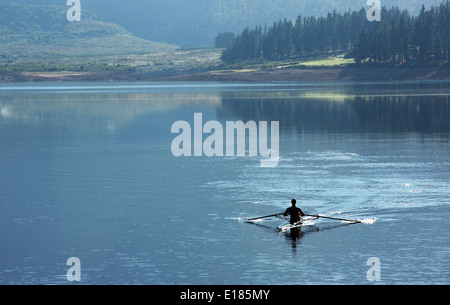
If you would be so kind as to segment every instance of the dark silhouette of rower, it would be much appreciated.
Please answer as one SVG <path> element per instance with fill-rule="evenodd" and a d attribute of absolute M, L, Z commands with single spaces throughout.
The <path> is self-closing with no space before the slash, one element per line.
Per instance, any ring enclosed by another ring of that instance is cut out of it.
<path fill-rule="evenodd" d="M 291 202 L 292 206 L 286 209 L 284 216 L 286 216 L 290 215 L 290 224 L 294 224 L 301 220 L 301 217 L 305 215 L 301 209 L 297 207 L 296 206 L 296 199 L 292 199 Z"/>

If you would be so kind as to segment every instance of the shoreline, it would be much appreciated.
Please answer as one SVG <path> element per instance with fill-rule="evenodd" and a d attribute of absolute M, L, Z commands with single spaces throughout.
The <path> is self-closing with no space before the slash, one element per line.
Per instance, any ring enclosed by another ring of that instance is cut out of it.
<path fill-rule="evenodd" d="M 0 83 L 23 82 L 59 82 L 92 81 L 117 82 L 124 81 L 156 81 L 205 82 L 209 81 L 216 82 L 269 82 L 296 81 L 306 82 L 329 81 L 395 81 L 418 80 L 450 80 L 450 67 L 368 67 L 328 67 L 326 68 L 289 68 L 258 70 L 229 70 L 198 72 L 191 72 L 165 71 L 163 75 L 158 75 L 158 73 L 146 74 L 122 71 L 110 72 L 99 71 L 97 72 L 73 72 L 69 71 L 53 72 L 0 72 Z"/>

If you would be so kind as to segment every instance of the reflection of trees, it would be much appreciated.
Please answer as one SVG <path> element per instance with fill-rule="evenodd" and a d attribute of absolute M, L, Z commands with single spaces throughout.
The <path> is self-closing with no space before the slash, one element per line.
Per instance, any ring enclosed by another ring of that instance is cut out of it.
<path fill-rule="evenodd" d="M 423 97 L 419 96 L 407 97 L 402 96 L 398 97 L 383 97 L 364 99 L 366 98 L 358 98 L 348 103 L 354 110 L 355 114 L 360 120 L 359 128 L 364 131 L 371 132 L 408 132 L 431 133 L 447 132 L 450 131 L 450 112 L 448 96 L 427 96 Z"/>
<path fill-rule="evenodd" d="M 450 132 L 450 114 L 449 99 L 447 95 L 439 96 L 357 96 L 334 99 L 330 98 L 263 98 L 240 100 L 226 97 L 222 99 L 223 108 L 217 115 L 224 120 L 233 120 L 240 119 L 244 121 L 279 121 L 281 130 L 287 131 L 292 130 L 302 131 L 351 132 L 412 132 L 427 133 Z"/>
<path fill-rule="evenodd" d="M 194 92 L 190 93 L 178 92 L 172 93 L 162 92 L 150 93 L 76 93 L 10 94 L 0 96 L 0 124 L 2 119 L 23 124 L 39 125 L 43 124 L 62 129 L 103 133 L 106 130 L 117 130 L 148 114 L 164 112 L 182 107 L 205 106 L 212 106 L 220 104 L 220 96 L 216 93 L 200 93 Z"/>

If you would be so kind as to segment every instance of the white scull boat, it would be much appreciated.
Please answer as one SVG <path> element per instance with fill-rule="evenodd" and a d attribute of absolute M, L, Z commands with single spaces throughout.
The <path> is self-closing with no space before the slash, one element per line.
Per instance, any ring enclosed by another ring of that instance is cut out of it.
<path fill-rule="evenodd" d="M 312 224 L 311 221 L 316 219 L 319 217 L 307 217 L 309 218 L 304 218 L 297 222 L 293 224 L 289 223 L 287 223 L 283 225 L 277 227 L 278 231 L 283 232 L 289 231 L 289 230 L 301 228 L 303 226 Z"/>

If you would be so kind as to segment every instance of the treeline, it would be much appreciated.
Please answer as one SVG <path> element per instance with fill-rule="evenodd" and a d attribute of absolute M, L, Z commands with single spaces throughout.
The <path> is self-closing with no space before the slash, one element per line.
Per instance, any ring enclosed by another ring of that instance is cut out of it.
<path fill-rule="evenodd" d="M 365 8 L 358 11 L 342 13 L 333 12 L 321 17 L 304 17 L 298 16 L 295 23 L 285 19 L 275 23 L 268 28 L 259 26 L 254 29 L 247 28 L 240 34 L 235 37 L 222 53 L 221 59 L 227 63 L 249 60 L 281 60 L 308 55 L 342 51 L 352 51 L 356 61 L 394 62 L 398 63 L 412 59 L 425 62 L 434 58 L 438 59 L 448 58 L 448 46 L 450 22 L 449 7 L 449 1 L 437 8 L 432 8 L 427 12 L 423 6 L 420 14 L 416 17 L 411 17 L 406 10 L 402 12 L 397 8 L 381 9 L 382 22 L 368 22 Z"/>
<path fill-rule="evenodd" d="M 361 62 L 365 61 L 381 63 L 385 63 L 402 64 L 407 62 L 415 64 L 426 64 L 434 62 L 442 62 L 449 59 L 450 39 L 450 2 L 448 1 L 437 7 L 433 7 L 427 11 L 423 5 L 418 16 L 414 17 L 410 16 L 406 11 L 394 10 L 393 18 L 376 24 L 373 28 L 368 30 L 363 29 L 360 33 L 354 47 L 353 54 L 356 62 Z"/>
<path fill-rule="evenodd" d="M 215 48 L 224 48 L 231 44 L 235 37 L 235 34 L 231 32 L 222 32 L 217 35 L 215 39 Z"/>
<path fill-rule="evenodd" d="M 350 50 L 362 29 L 369 29 L 373 27 L 373 24 L 367 20 L 365 8 L 357 12 L 347 12 L 343 14 L 335 12 L 329 13 L 325 16 L 317 17 L 313 16 L 307 17 L 298 16 L 294 24 L 291 20 L 281 20 L 269 27 L 265 26 L 263 30 L 260 25 L 254 29 L 246 28 L 241 34 L 237 35 L 228 47 L 222 52 L 222 60 L 229 62 L 248 60 L 257 60 L 261 59 L 272 60 L 280 60 L 292 57 L 301 56 L 305 54 L 330 52 L 335 51 L 345 51 Z"/>

